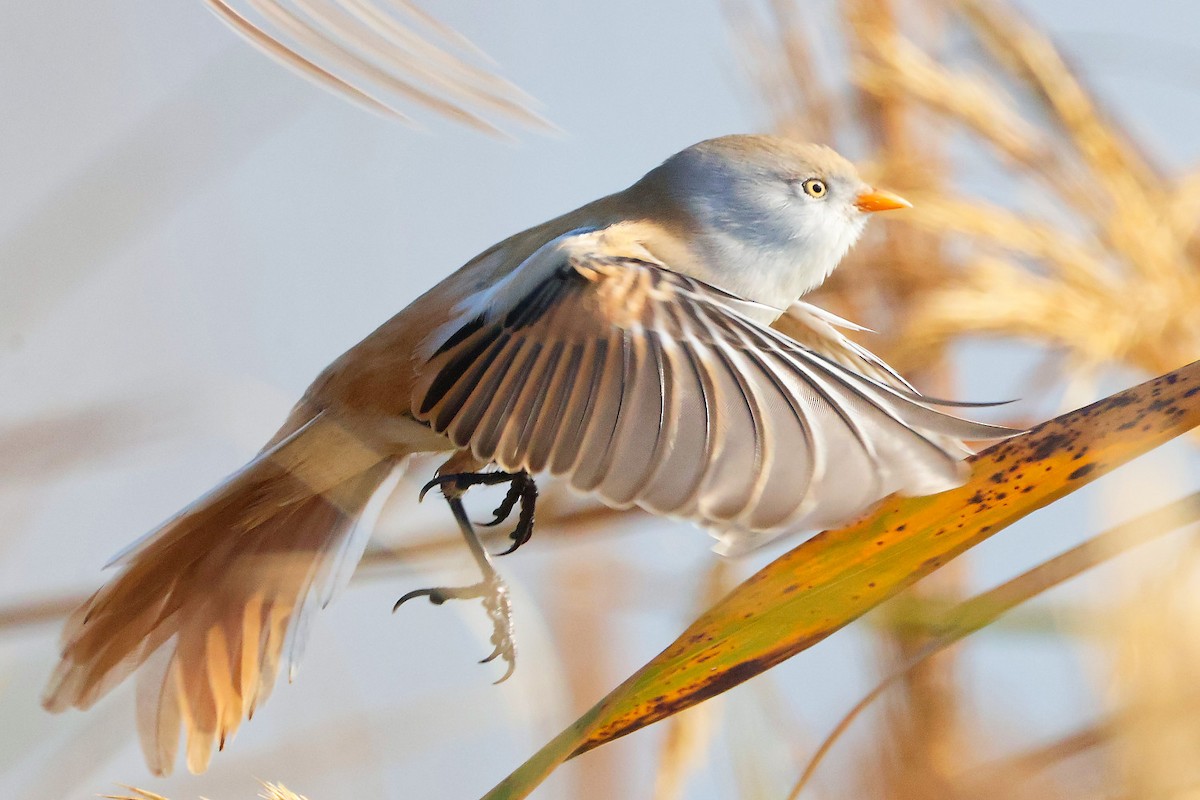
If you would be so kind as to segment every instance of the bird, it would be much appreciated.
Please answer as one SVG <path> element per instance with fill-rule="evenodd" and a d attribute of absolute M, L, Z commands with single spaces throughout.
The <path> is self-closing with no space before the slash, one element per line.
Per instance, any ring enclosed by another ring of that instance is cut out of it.
<path fill-rule="evenodd" d="M 196 773 L 270 694 L 282 665 L 293 675 L 314 615 L 346 581 L 364 551 L 371 527 L 362 518 L 387 493 L 409 456 L 429 452 L 447 457 L 425 491 L 441 490 L 482 573 L 475 585 L 412 590 L 399 600 L 480 599 L 493 624 L 492 642 L 511 673 L 516 657 L 509 591 L 463 508 L 462 497 L 475 484 L 509 485 L 494 523 L 520 508 L 510 550 L 530 539 L 537 493 L 534 476 L 549 475 L 615 508 L 639 507 L 655 515 L 692 521 L 715 535 L 719 553 L 742 553 L 781 536 L 817 531 L 851 519 L 888 494 L 929 495 L 962 485 L 969 442 L 1005 438 L 1017 431 L 961 418 L 944 408 L 974 405 L 924 397 L 891 367 L 843 333 L 855 325 L 800 299 L 830 276 L 874 213 L 909 207 L 901 196 L 867 185 L 850 162 L 828 147 L 770 135 L 739 134 L 706 140 L 674 154 L 630 186 L 510 237 L 467 261 L 322 371 L 259 454 L 213 490 L 112 560 L 117 573 L 68 618 L 60 658 L 42 699 L 48 710 L 85 709 L 136 670 L 139 732 L 148 765 L 158 775 L 172 770 L 184 732 L 187 767 Z M 785 315 L 806 334 L 792 339 L 771 325 Z"/>

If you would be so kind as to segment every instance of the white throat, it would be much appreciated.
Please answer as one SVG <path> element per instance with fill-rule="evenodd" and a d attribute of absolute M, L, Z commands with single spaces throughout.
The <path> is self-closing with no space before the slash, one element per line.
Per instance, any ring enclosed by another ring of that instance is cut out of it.
<path fill-rule="evenodd" d="M 859 236 L 865 224 L 865 217 L 856 211 L 852 217 L 840 216 L 837 209 L 830 208 L 828 213 L 765 216 L 747 214 L 745 219 L 730 219 L 728 214 L 716 225 L 708 225 L 709 230 L 697 239 L 701 264 L 696 265 L 707 274 L 696 274 L 703 280 L 747 299 L 783 310 L 795 300 L 820 285 L 832 272 Z"/>

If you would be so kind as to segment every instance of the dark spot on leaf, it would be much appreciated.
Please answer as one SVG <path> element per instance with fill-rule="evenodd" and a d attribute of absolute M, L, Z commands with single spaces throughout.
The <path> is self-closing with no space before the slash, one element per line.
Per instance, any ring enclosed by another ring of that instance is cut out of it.
<path fill-rule="evenodd" d="M 1072 439 L 1070 435 L 1063 433 L 1050 433 L 1037 442 L 1030 456 L 1030 460 L 1037 461 L 1041 461 L 1048 458 L 1056 452 L 1064 448 L 1071 443 Z"/>
<path fill-rule="evenodd" d="M 1097 464 L 1091 463 L 1093 464 L 1086 464 L 1073 471 L 1068 477 L 1069 480 L 1077 480 L 1086 476 L 1093 472 L 1096 468 Z"/>
<path fill-rule="evenodd" d="M 1141 399 L 1136 392 L 1124 392 L 1113 396 L 1102 402 L 1103 406 L 1107 408 L 1120 408 L 1138 403 Z"/>

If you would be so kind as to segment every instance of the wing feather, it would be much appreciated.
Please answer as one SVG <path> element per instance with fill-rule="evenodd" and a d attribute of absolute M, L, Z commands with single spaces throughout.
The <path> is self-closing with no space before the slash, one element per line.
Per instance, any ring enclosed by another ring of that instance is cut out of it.
<path fill-rule="evenodd" d="M 967 452 L 960 439 L 936 436 L 937 427 L 949 418 L 962 431 L 964 421 L 916 405 L 898 393 L 869 381 L 858 381 L 853 374 L 816 355 L 803 359 L 804 351 L 792 348 L 790 353 L 778 334 L 768 336 L 751 323 L 739 321 L 742 330 L 755 337 L 762 347 L 777 350 L 786 363 L 805 376 L 807 383 L 838 416 L 843 426 L 818 426 L 825 435 L 851 431 L 859 454 L 866 458 L 858 463 L 849 463 L 855 451 L 843 447 L 831 448 L 841 462 L 836 472 L 862 475 L 867 481 L 843 483 L 824 489 L 825 504 L 818 521 L 825 525 L 844 518 L 863 506 L 865 497 L 879 496 L 880 487 L 912 494 L 936 493 L 958 485 L 961 480 L 961 457 Z M 995 436 L 995 429 L 988 427 L 987 433 Z"/>
<path fill-rule="evenodd" d="M 572 485 L 582 491 L 592 491 L 601 483 L 612 461 L 613 443 L 629 388 L 632 356 L 628 331 L 614 327 L 609 334 L 607 356 L 602 370 L 595 409 L 590 419 L 585 421 L 586 428 L 570 478 Z"/>
<path fill-rule="evenodd" d="M 495 456 L 506 425 L 510 418 L 529 368 L 536 359 L 542 344 L 523 335 L 515 338 L 497 360 L 495 367 L 501 372 L 494 393 L 489 397 L 481 398 L 487 405 L 471 445 L 476 455 L 489 460 Z"/>
<path fill-rule="evenodd" d="M 558 351 L 553 369 L 548 375 L 542 404 L 529 435 L 527 462 L 529 470 L 535 473 L 544 471 L 548 467 L 554 444 L 562 428 L 566 409 L 574 379 L 578 374 L 581 363 L 582 348 L 578 343 L 558 342 Z"/>
<path fill-rule="evenodd" d="M 597 401 L 600 397 L 600 388 L 608 355 L 609 340 L 605 339 L 585 342 L 581 359 L 583 370 L 572 391 L 564 413 L 564 428 L 559 440 L 553 448 L 550 465 L 551 474 L 567 475 L 579 459 L 584 436 L 588 425 L 591 421 Z"/>
<path fill-rule="evenodd" d="M 438 407 L 435 413 L 436 426 L 445 430 L 453 442 L 461 447 L 468 446 L 474 437 L 505 373 L 507 366 L 505 349 L 511 337 L 507 332 L 497 337 L 478 360 L 479 364 L 471 364 L 458 379 L 452 394 L 443 395 L 443 404 Z"/>
<path fill-rule="evenodd" d="M 731 522 L 741 517 L 755 500 L 755 487 L 764 467 L 764 451 L 768 444 L 763 428 L 763 411 L 753 390 L 746 377 L 747 367 L 738 351 L 721 345 L 703 308 L 689 305 L 687 309 L 694 323 L 713 339 L 714 345 L 709 348 L 709 369 L 717 389 L 719 415 L 718 444 L 703 487 L 702 513 L 713 520 Z"/>
<path fill-rule="evenodd" d="M 714 530 L 728 551 L 758 544 L 784 532 L 819 529 L 852 517 L 891 491 L 925 495 L 960 484 L 967 439 L 1002 438 L 1016 431 L 957 418 L 932 407 L 883 362 L 843 337 L 832 348 L 810 347 L 758 322 L 750 312 L 758 307 L 648 259 L 643 251 L 629 258 L 606 251 L 602 230 L 569 234 L 545 246 L 519 268 L 521 292 L 510 292 L 499 309 L 468 298 L 463 318 L 440 330 L 413 396 L 414 416 L 506 470 L 548 471 L 616 506 L 638 505 L 658 513 L 692 519 Z M 833 329 L 831 321 L 813 312 L 814 327 Z"/>
<path fill-rule="evenodd" d="M 508 463 L 528 463 L 528 452 L 532 439 L 533 429 L 540 418 L 550 380 L 554 377 L 563 346 L 563 341 L 556 341 L 539 348 L 539 353 L 526 370 L 523 384 L 518 390 L 518 396 L 504 431 L 499 447 L 498 460 Z"/>
<path fill-rule="evenodd" d="M 692 347 L 665 338 L 663 351 L 671 378 L 673 408 L 669 418 L 671 424 L 661 441 L 669 443 L 656 470 L 647 481 L 647 491 L 641 503 L 647 508 L 660 513 L 690 516 L 694 513 L 705 472 L 714 452 L 715 409 L 711 379 L 705 370 L 701 369 L 699 358 Z"/>
<path fill-rule="evenodd" d="M 768 362 L 769 356 L 749 346 L 745 352 L 769 387 L 768 396 L 774 400 L 767 414 L 779 421 L 775 427 L 778 437 L 777 450 L 789 454 L 789 459 L 775 468 L 764 472 L 756 513 L 747 523 L 750 528 L 775 528 L 801 512 L 810 496 L 813 481 L 823 470 L 825 447 L 815 438 L 813 421 L 814 411 L 785 381 L 778 366 Z"/>
<path fill-rule="evenodd" d="M 605 478 L 598 487 L 599 491 L 613 503 L 619 506 L 632 505 L 641 491 L 658 455 L 664 421 L 665 394 L 661 363 L 653 341 L 656 337 L 647 332 L 629 336 L 630 378 L 626 393 L 627 397 L 609 451 L 610 462 L 619 464 L 619 468 L 611 468 L 611 464 L 604 465 Z"/>

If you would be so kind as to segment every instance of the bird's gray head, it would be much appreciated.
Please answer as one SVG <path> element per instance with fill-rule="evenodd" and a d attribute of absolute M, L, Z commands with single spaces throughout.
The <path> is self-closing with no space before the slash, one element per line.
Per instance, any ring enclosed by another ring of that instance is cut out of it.
<path fill-rule="evenodd" d="M 821 283 L 832 271 L 863 230 L 869 212 L 909 205 L 898 196 L 872 189 L 859 176 L 854 166 L 830 148 L 774 136 L 734 135 L 705 141 L 681 151 L 648 175 L 689 218 L 708 275 L 701 276 L 737 294 L 780 308 Z"/>

